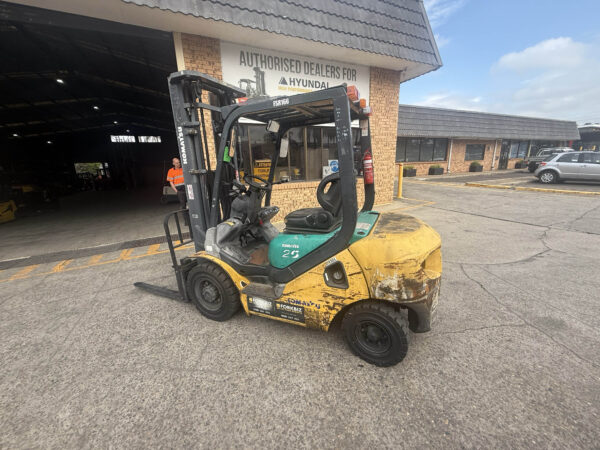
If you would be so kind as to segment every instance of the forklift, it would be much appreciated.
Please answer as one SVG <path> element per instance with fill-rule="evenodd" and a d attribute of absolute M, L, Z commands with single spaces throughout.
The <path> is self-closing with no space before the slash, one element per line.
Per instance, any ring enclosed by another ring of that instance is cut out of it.
<path fill-rule="evenodd" d="M 295 325 L 327 331 L 338 322 L 351 351 L 365 361 L 378 366 L 393 366 L 407 355 L 410 330 L 417 333 L 429 331 L 436 314 L 441 276 L 441 238 L 433 229 L 414 217 L 398 213 L 380 213 L 374 210 L 375 191 L 369 122 L 370 108 L 354 86 L 343 85 L 313 92 L 289 96 L 248 99 L 245 91 L 195 71 L 179 71 L 170 75 L 168 82 L 188 202 L 187 210 L 173 212 L 165 217 L 164 226 L 179 291 L 141 283 L 134 285 L 158 295 L 193 303 L 204 316 L 215 321 L 226 321 L 242 308 L 246 313 Z M 335 126 L 339 171 L 323 177 L 315 192 L 319 207 L 298 209 L 286 215 L 281 233 L 271 222 L 280 210 L 271 200 L 273 186 L 282 182 L 274 180 L 278 158 L 286 158 L 289 144 L 288 133 L 292 128 L 325 124 Z M 243 157 L 240 129 L 242 117 L 264 125 L 276 143 L 267 177 L 255 175 Z M 351 129 L 353 120 L 359 120 L 364 202 L 359 212 L 357 202 L 357 174 Z M 185 246 L 194 248 L 193 253 L 181 258 L 175 254 Z M 189 215 L 189 234 L 184 234 L 181 219 L 185 214 Z"/>

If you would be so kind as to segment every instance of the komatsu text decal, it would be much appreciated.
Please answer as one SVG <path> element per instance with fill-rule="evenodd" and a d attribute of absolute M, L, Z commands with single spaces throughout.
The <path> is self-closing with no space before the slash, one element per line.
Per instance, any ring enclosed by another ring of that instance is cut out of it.
<path fill-rule="evenodd" d="M 181 160 L 182 164 L 187 165 L 187 156 L 184 139 L 183 136 L 183 131 L 181 126 L 180 126 L 178 127 L 177 128 L 177 133 L 178 141 L 180 149 Z"/>

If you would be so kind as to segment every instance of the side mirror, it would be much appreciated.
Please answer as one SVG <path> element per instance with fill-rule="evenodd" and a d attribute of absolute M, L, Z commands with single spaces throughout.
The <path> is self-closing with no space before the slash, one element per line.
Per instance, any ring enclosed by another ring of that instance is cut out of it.
<path fill-rule="evenodd" d="M 279 122 L 278 122 L 274 120 L 269 120 L 269 121 L 266 128 L 268 132 L 277 133 L 279 130 L 280 126 Z"/>
<path fill-rule="evenodd" d="M 280 144 L 279 157 L 282 158 L 286 158 L 288 153 L 289 141 L 290 140 L 286 137 L 282 137 L 281 140 Z"/>

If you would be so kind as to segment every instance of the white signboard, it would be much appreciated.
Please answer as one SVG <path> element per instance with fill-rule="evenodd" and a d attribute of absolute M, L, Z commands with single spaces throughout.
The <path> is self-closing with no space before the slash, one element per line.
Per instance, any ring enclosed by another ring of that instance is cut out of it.
<path fill-rule="evenodd" d="M 275 51 L 250 47 L 221 41 L 221 53 L 223 80 L 246 91 L 249 97 L 265 95 L 272 96 L 290 95 L 324 89 L 340 85 L 344 83 L 357 86 L 361 97 L 368 101 L 369 94 L 370 71 L 368 66 L 357 65 L 302 56 Z"/>

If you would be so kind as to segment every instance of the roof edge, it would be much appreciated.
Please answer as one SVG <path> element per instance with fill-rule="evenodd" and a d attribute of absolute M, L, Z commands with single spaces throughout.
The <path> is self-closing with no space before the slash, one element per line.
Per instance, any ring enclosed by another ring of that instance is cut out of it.
<path fill-rule="evenodd" d="M 493 113 L 481 111 L 456 109 L 435 107 L 427 106 L 415 105 L 403 104 L 399 104 L 399 107 L 406 107 L 433 110 L 464 113 L 473 114 L 478 114 L 499 117 L 510 117 L 522 119 L 527 119 L 549 121 L 565 123 L 573 123 L 577 126 L 576 121 L 572 120 L 560 119 L 554 119 L 539 117 L 528 116 L 508 114 L 497 113 Z"/>

